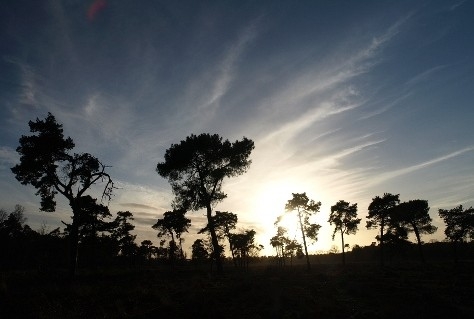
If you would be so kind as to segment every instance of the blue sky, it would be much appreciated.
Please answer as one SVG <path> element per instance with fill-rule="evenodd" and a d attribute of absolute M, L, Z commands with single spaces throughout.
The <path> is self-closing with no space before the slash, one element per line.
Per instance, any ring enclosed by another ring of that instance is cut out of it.
<path fill-rule="evenodd" d="M 217 133 L 233 141 L 245 136 L 255 141 L 251 167 L 245 175 L 225 181 L 224 188 L 229 197 L 215 209 L 237 213 L 241 228 L 253 227 L 257 232 L 259 242 L 271 253 L 269 239 L 275 231 L 273 224 L 293 192 L 306 192 L 312 199 L 323 202 L 317 220 L 323 225 L 319 241 L 310 248 L 311 252 L 326 250 L 331 246 L 331 226 L 326 223 L 331 205 L 342 199 L 358 204 L 360 217 L 365 217 L 371 199 L 386 192 L 400 194 L 401 200 L 424 199 L 429 201 L 434 222 L 440 229 L 432 238 L 443 239 L 443 226 L 437 215 L 438 208 L 474 205 L 474 125 L 474 86 L 474 3 L 470 1 L 140 1 L 111 0 L 2 1 L 0 5 L 0 206 L 10 211 L 16 203 L 26 207 L 29 224 L 38 228 L 43 221 L 52 229 L 70 217 L 68 204 L 60 200 L 56 213 L 38 212 L 40 199 L 34 196 L 34 189 L 17 183 L 10 169 L 19 159 L 15 151 L 20 135 L 29 133 L 27 122 L 52 112 L 75 142 L 77 151 L 89 152 L 111 167 L 109 171 L 119 187 L 110 205 L 111 211 L 128 210 L 134 213 L 139 240 L 148 239 L 158 242 L 150 226 L 170 207 L 172 196 L 168 182 L 157 175 L 155 169 L 168 147 L 192 133 Z M 348 236 L 347 243 L 366 245 L 374 241 L 375 231 L 367 231 L 363 219 L 358 236 Z M 193 224 L 185 244 L 190 247 L 204 221 L 204 212 L 194 212 L 190 214 Z"/>

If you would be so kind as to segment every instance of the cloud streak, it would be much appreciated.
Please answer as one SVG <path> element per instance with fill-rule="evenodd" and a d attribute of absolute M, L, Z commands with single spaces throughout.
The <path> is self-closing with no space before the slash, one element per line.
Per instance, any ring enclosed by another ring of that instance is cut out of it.
<path fill-rule="evenodd" d="M 439 163 L 462 155 L 469 152 L 474 151 L 474 147 L 468 147 L 436 158 L 421 163 L 400 169 L 380 174 L 376 177 L 368 181 L 368 185 L 373 186 L 380 184 L 388 180 L 404 175 L 426 168 Z"/>

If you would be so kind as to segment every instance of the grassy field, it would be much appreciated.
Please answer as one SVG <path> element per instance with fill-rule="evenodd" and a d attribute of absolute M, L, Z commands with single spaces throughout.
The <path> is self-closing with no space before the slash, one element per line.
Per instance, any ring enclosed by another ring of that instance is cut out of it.
<path fill-rule="evenodd" d="M 474 287 L 473 282 L 474 264 L 468 263 L 457 264 L 425 264 L 393 265 L 382 268 L 373 264 L 317 265 L 309 273 L 301 266 L 287 267 L 283 269 L 272 266 L 253 265 L 246 271 L 226 267 L 223 275 L 210 274 L 207 269 L 197 269 L 191 266 L 184 266 L 173 269 L 166 267 L 149 268 L 137 270 L 125 270 L 82 272 L 74 281 L 68 280 L 66 272 L 16 272 L 2 273 L 0 280 L 0 318 L 210 318 L 469 318 L 474 312 Z"/>

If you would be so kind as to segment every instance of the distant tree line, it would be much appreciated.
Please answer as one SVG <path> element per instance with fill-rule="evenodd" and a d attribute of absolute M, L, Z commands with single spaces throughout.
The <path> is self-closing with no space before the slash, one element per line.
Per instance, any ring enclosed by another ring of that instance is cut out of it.
<path fill-rule="evenodd" d="M 428 200 L 412 200 L 400 203 L 399 194 L 384 193 L 384 195 L 374 197 L 368 208 L 366 229 L 379 229 L 379 234 L 375 237 L 378 242 L 380 264 L 385 265 L 384 251 L 387 245 L 392 251 L 411 244 L 408 239 L 410 232 L 415 235 L 420 262 L 425 262 L 423 250 L 423 242 L 421 238 L 422 234 L 434 234 L 438 228 L 432 225 L 432 219 L 429 214 Z M 439 209 L 438 213 L 446 225 L 445 231 L 446 239 L 452 244 L 454 260 L 458 261 L 457 249 L 460 244 L 474 240 L 474 211 L 472 207 L 465 209 L 461 205 L 449 210 Z M 307 269 L 311 268 L 306 246 L 306 236 L 316 241 L 320 225 L 310 223 L 309 218 L 318 211 L 321 204 L 308 199 L 305 193 L 294 193 L 293 198 L 288 201 L 285 207 L 287 214 L 296 210 L 298 217 L 298 227 L 301 231 L 307 264 Z M 332 238 L 334 240 L 336 234 L 341 234 L 342 262 L 345 265 L 345 248 L 349 246 L 344 242 L 344 235 L 355 234 L 361 221 L 357 216 L 357 204 L 351 204 L 342 199 L 332 206 L 328 222 L 335 227 Z M 285 236 L 287 230 L 279 225 L 282 215 L 274 222 L 277 227 L 277 234 L 271 238 L 270 243 L 276 250 L 276 256 L 280 265 L 284 264 L 285 257 L 292 257 L 296 247 L 301 247 L 301 245 Z"/>

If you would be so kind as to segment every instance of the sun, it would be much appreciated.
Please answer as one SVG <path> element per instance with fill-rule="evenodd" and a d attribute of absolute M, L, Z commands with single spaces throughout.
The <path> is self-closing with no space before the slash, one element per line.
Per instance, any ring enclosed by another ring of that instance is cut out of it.
<path fill-rule="evenodd" d="M 272 248 L 269 244 L 270 238 L 276 234 L 278 226 L 284 227 L 287 231 L 287 236 L 291 239 L 295 239 L 300 242 L 302 242 L 301 230 L 297 218 L 296 213 L 291 213 L 285 212 L 285 205 L 292 197 L 292 193 L 301 193 L 305 192 L 312 195 L 315 185 L 306 185 L 297 181 L 289 179 L 281 178 L 282 179 L 268 181 L 263 183 L 257 188 L 253 195 L 253 210 L 263 233 L 259 236 L 264 243 L 265 248 L 265 253 L 273 253 Z M 318 236 L 319 238 L 315 246 L 310 249 L 314 251 L 322 249 L 322 243 L 324 247 L 328 244 L 323 236 Z M 325 219 L 319 211 L 316 216 L 315 221 L 320 224 Z M 316 201 L 324 201 L 320 198 L 313 198 L 308 196 Z M 274 225 L 278 217 L 280 217 L 278 225 Z"/>
<path fill-rule="evenodd" d="M 279 179 L 262 183 L 260 187 L 257 188 L 253 196 L 253 209 L 261 229 L 263 229 L 264 233 L 261 237 L 265 237 L 266 241 L 268 242 L 270 238 L 276 234 L 277 227 L 275 223 L 278 217 L 283 216 L 277 226 L 282 226 L 288 230 L 288 234 L 292 239 L 297 229 L 297 221 L 294 214 L 285 214 L 285 205 L 288 200 L 292 198 L 292 193 L 299 192 L 299 190 L 295 188 L 295 184 L 293 181 L 285 179 Z"/>

